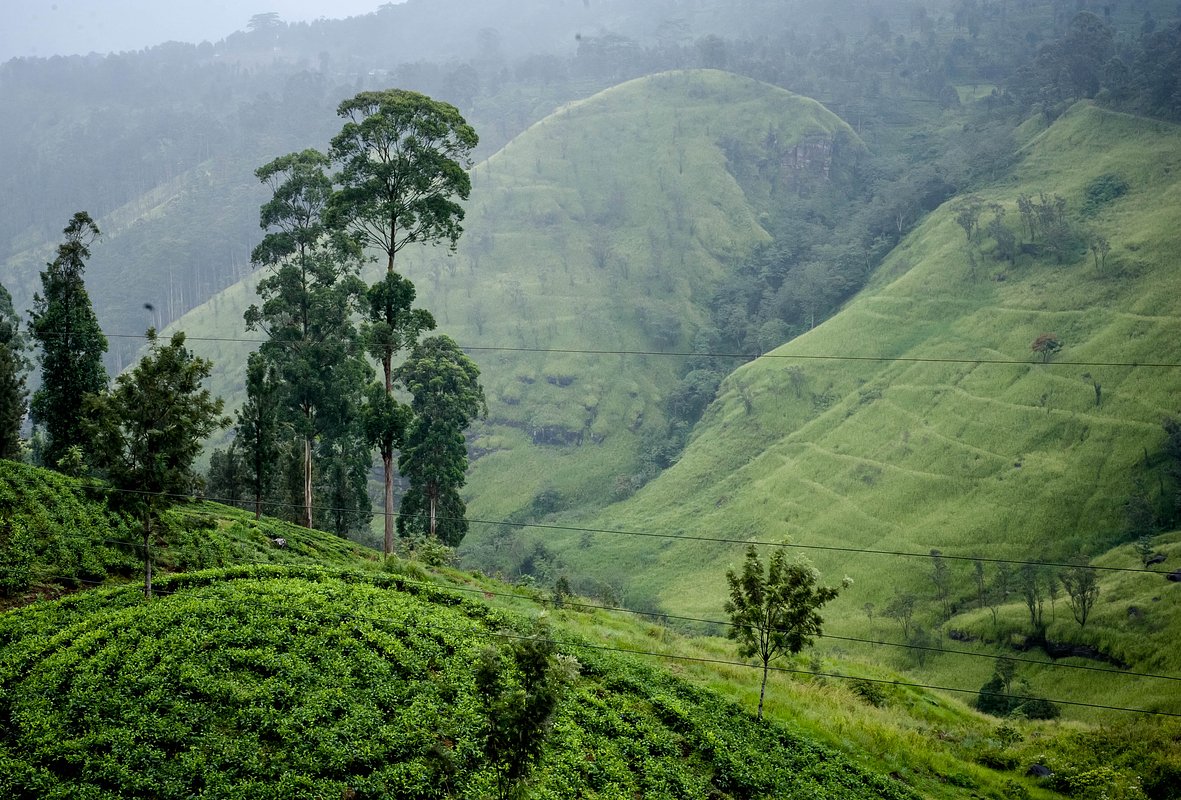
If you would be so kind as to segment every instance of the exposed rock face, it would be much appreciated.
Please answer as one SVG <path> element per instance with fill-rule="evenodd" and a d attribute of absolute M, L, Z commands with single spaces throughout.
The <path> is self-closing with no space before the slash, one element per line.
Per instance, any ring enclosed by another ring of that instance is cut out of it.
<path fill-rule="evenodd" d="M 783 167 L 794 172 L 828 179 L 832 168 L 835 149 L 833 137 L 822 135 L 813 135 L 804 137 L 784 154 L 782 162 Z"/>

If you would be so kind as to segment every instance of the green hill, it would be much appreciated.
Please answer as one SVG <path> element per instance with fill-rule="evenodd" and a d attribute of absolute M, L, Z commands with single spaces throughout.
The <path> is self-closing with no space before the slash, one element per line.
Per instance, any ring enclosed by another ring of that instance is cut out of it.
<path fill-rule="evenodd" d="M 5 797 L 185 797 L 201 792 L 222 797 L 494 796 L 495 757 L 485 746 L 493 716 L 507 713 L 497 701 L 528 685 L 529 653 L 557 649 L 549 671 L 560 696 L 527 796 L 946 798 L 1082 795 L 1071 786 L 1112 793 L 1140 782 L 1152 798 L 1164 797 L 1177 761 L 1175 727 L 1148 720 L 1101 729 L 1014 720 L 998 728 L 996 721 L 914 685 L 895 671 L 850 655 L 789 659 L 771 676 L 763 724 L 749 717 L 758 697 L 758 670 L 735 659 L 733 644 L 717 637 L 683 635 L 632 614 L 601 608 L 596 602 L 502 583 L 474 574 L 390 558 L 378 571 L 370 554 L 317 531 L 304 531 L 212 504 L 190 503 L 176 508 L 153 542 L 160 566 L 155 599 L 145 603 L 135 580 L 137 557 L 91 487 L 40 470 L 6 464 L 0 486 L 6 504 L 4 554 L 13 553 L 11 532 L 45 529 L 44 543 L 27 559 L 35 580 L 0 617 L 0 786 Z M 1033 763 L 1051 764 L 1055 777 L 1040 782 L 1020 776 Z M 85 577 L 54 561 L 66 549 L 89 570 Z M 477 676 L 499 661 L 498 695 Z M 103 583 L 103 587 L 29 604 L 35 597 Z M 191 572 L 199 562 L 238 566 Z M 288 534 L 285 547 L 276 547 L 275 534 Z"/>
<path fill-rule="evenodd" d="M 1058 264 L 1041 243 L 1024 249 L 1012 264 L 994 259 L 996 241 L 984 233 L 970 247 L 956 217 L 962 198 L 933 213 L 891 255 L 866 290 L 830 321 L 731 375 L 678 464 L 626 502 L 579 524 L 595 529 L 776 542 L 842 550 L 806 552 L 827 576 L 851 575 L 856 583 L 833 607 L 833 628 L 842 634 L 898 636 L 899 627 L 880 615 L 897 592 L 914 592 L 920 602 L 914 619 L 929 630 L 939 622 L 929 551 L 936 548 L 949 557 L 1065 561 L 1079 553 L 1091 559 L 1128 538 L 1124 508 L 1141 480 L 1150 508 L 1171 502 L 1160 462 L 1164 417 L 1180 413 L 1181 369 L 1164 365 L 1181 363 L 1181 132 L 1171 126 L 1080 105 L 1027 142 L 1015 171 L 978 196 L 1006 208 L 1005 224 L 1020 237 L 1019 196 L 1061 195 L 1075 240 Z M 606 579 L 623 575 L 623 591 L 636 605 L 653 604 L 695 616 L 716 615 L 725 595 L 723 565 L 739 561 L 740 550 L 729 544 L 598 534 L 586 548 L 583 534 L 548 531 L 543 537 L 572 573 Z M 1158 575 L 1104 576 L 1095 613 L 1100 622 L 1080 628 L 1059 598 L 1049 637 L 1100 646 L 1110 657 L 1151 672 L 1181 672 L 1181 652 L 1174 643 L 1178 588 Z M 971 628 L 971 636 L 1007 642 L 1027 615 L 1016 588 L 1002 605 L 1009 621 L 995 630 L 977 606 L 972 564 L 951 560 L 953 618 L 942 629 Z M 1181 711 L 1173 685 L 1091 677 L 1075 686 L 1045 669 L 1034 684 L 1082 692 L 1081 697 Z M 918 673 L 978 688 L 992 666 L 942 658 Z M 1088 189 L 1114 176 L 1127 192 L 1088 207 Z M 1046 331 L 1057 334 L 1064 346 L 1047 364 L 1029 348 Z M 1139 636 L 1112 637 L 1102 622 L 1123 623 L 1137 613 Z M 1084 248 L 1099 233 L 1112 246 L 1102 266 Z M 1145 604 L 1128 601 L 1129 590 L 1115 588 L 1134 579 Z M 858 550 L 903 551 L 919 558 L 866 554 Z M 988 563 L 985 578 L 993 583 L 999 565 Z M 879 617 L 866 616 L 865 603 L 873 603 Z M 1172 555 L 1159 569 L 1177 568 Z"/>
<path fill-rule="evenodd" d="M 771 186 L 823 179 L 823 170 L 851 170 L 863 148 L 846 125 L 816 102 L 757 82 L 715 70 L 663 74 L 632 81 L 564 108 L 535 125 L 473 171 L 473 188 L 458 252 L 407 249 L 399 255 L 399 266 L 417 285 L 420 301 L 478 362 L 489 403 L 489 417 L 478 431 L 467 489 L 473 518 L 497 519 L 547 503 L 561 508 L 596 507 L 614 494 L 617 476 L 635 474 L 643 434 L 663 430 L 665 398 L 680 375 L 681 359 L 611 354 L 615 351 L 687 352 L 713 285 L 754 244 L 769 238 L 760 220 L 770 211 Z M 241 313 L 251 301 L 254 277 L 227 290 L 175 323 L 215 364 L 214 389 L 231 401 L 240 394 L 247 344 L 199 340 L 242 337 Z M 762 153 L 773 140 L 779 157 L 742 185 L 730 170 L 725 146 Z M 833 149 L 830 164 L 801 155 L 809 145 Z"/>
<path fill-rule="evenodd" d="M 143 570 L 142 535 L 139 523 L 107 510 L 105 487 L 10 461 L 0 460 L 0 508 L 5 509 L 0 522 L 0 608 L 107 582 L 139 582 Z M 256 522 L 253 514 L 210 503 L 181 503 L 166 514 L 151 550 L 157 570 L 182 571 L 247 563 L 352 567 L 376 562 L 376 553 L 328 534 L 264 518 Z"/>

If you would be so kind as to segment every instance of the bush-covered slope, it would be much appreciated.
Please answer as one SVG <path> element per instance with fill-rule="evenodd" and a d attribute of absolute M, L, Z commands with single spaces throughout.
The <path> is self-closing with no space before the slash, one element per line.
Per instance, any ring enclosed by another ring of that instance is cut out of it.
<path fill-rule="evenodd" d="M 105 486 L 68 478 L 58 473 L 0 459 L 0 607 L 75 588 L 85 588 L 109 581 L 138 581 L 143 571 L 142 531 L 138 523 L 107 510 Z M 309 530 L 268 518 L 256 521 L 251 513 L 210 503 L 184 502 L 167 512 L 152 541 L 152 555 L 156 570 L 179 571 L 248 563 L 267 563 L 354 567 L 377 560 L 376 553 L 327 533 Z"/>
<path fill-rule="evenodd" d="M 486 646 L 502 649 L 537 632 L 531 624 L 440 590 L 421 589 L 396 577 L 278 567 L 255 567 L 175 576 L 160 581 L 161 597 L 147 604 L 131 589 L 101 590 L 5 613 L 0 619 L 0 789 L 5 798 L 187 796 L 305 798 L 494 797 L 495 773 L 483 749 L 490 722 L 473 674 Z M 561 798 L 642 796 L 650 798 L 753 797 L 913 798 L 901 784 L 862 771 L 839 754 L 773 724 L 757 724 L 737 708 L 675 678 L 626 658 L 563 644 L 559 658 L 568 682 L 553 720 L 553 731 L 534 774 L 531 796 Z M 509 689 L 526 681 L 514 667 L 502 677 Z"/>
<path fill-rule="evenodd" d="M 1181 353 L 1181 133 L 1174 127 L 1080 105 L 1030 141 L 1014 174 L 978 196 L 1005 209 L 1003 223 L 1025 246 L 1012 264 L 998 259 L 995 238 L 983 230 L 971 244 L 956 219 L 963 197 L 935 212 L 893 252 L 871 285 L 832 320 L 731 375 L 679 463 L 631 500 L 590 521 L 587 527 L 848 548 L 849 552 L 809 552 L 827 575 L 852 575 L 856 584 L 832 607 L 834 629 L 848 634 L 900 629 L 880 616 L 895 593 L 914 593 L 920 602 L 914 619 L 928 629 L 940 622 L 928 552 L 935 548 L 950 556 L 1064 561 L 1080 554 L 1091 559 L 1128 536 L 1124 508 L 1141 483 L 1151 508 L 1168 511 L 1171 489 L 1159 463 L 1164 417 L 1180 413 L 1181 368 Z M 699 616 L 716 613 L 725 595 L 723 567 L 741 557 L 732 545 L 607 535 L 560 534 L 544 534 L 573 574 L 617 578 L 634 603 L 653 602 Z M 1030 245 L 1017 200 L 1064 197 L 1070 240 L 1058 264 L 1041 236 Z M 950 605 L 962 611 L 977 605 L 971 563 L 952 561 Z M 1163 600 L 1142 609 L 1147 621 L 1169 614 L 1177 587 L 1156 575 L 1141 575 Z M 1088 205 L 1088 189 L 1113 176 L 1127 186 L 1124 194 Z M 1055 333 L 1064 347 L 1045 364 L 1030 345 L 1043 333 Z M 1096 617 L 1119 618 L 1115 593 L 1100 592 Z M 987 678 L 987 667 L 968 672 L 949 670 L 970 689 Z M 1181 655 L 1173 642 L 1158 641 L 1173 672 L 1181 668 Z M 1085 642 L 1098 627 L 1069 623 L 1061 632 Z M 1099 234 L 1111 244 L 1103 263 L 1086 247 Z M 919 559 L 859 553 L 860 548 L 915 553 Z M 1167 687 L 1153 691 L 1177 711 L 1176 698 Z M 998 565 L 989 563 L 985 579 L 993 584 Z M 1020 603 L 1015 584 L 1006 603 Z"/>

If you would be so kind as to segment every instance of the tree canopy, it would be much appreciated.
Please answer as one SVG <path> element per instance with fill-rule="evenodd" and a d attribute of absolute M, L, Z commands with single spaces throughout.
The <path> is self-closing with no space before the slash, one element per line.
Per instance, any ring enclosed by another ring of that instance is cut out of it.
<path fill-rule="evenodd" d="M 403 498 L 397 527 L 402 534 L 425 533 L 449 545 L 456 546 L 466 533 L 465 504 L 458 492 L 464 484 L 467 465 L 465 429 L 486 407 L 483 390 L 478 381 L 479 369 L 449 336 L 437 336 L 422 340 L 398 371 L 398 376 L 412 395 L 411 408 L 413 413 L 398 465 L 411 484 Z"/>
<path fill-rule="evenodd" d="M 400 89 L 361 93 L 341 103 L 337 114 L 348 121 L 332 141 L 331 156 L 342 167 L 335 179 L 340 187 L 332 199 L 327 216 L 329 223 L 348 230 L 363 244 L 379 249 L 386 257 L 386 276 L 369 288 L 364 336 L 369 352 L 382 365 L 386 401 L 374 397 L 365 414 L 371 443 L 377 446 L 383 464 L 384 528 L 384 552 L 392 553 L 394 526 L 394 450 L 406 417 L 393 398 L 393 362 L 398 353 L 413 346 L 422 332 L 435 329 L 435 321 L 427 311 L 411 308 L 415 298 L 414 284 L 394 272 L 395 254 L 407 244 L 447 242 L 453 249 L 462 231 L 463 208 L 455 199 L 467 200 L 472 185 L 467 171 L 478 136 L 454 106 L 411 91 Z"/>
<path fill-rule="evenodd" d="M 86 395 L 103 392 L 108 380 L 101 358 L 107 349 L 107 340 L 100 328 L 83 280 L 85 261 L 90 255 L 89 246 L 101 233 L 87 212 L 76 212 L 64 231 L 64 241 L 58 248 L 56 257 L 40 275 L 42 288 L 34 298 L 30 329 L 40 351 L 41 386 L 33 395 L 31 406 L 34 421 L 45 428 L 46 439 L 42 456 L 45 465 L 54 468 L 72 446 L 87 449 L 84 430 L 83 400 Z"/>
<path fill-rule="evenodd" d="M 200 477 L 192 469 L 206 436 L 230 421 L 221 417 L 223 402 L 201 386 L 210 373 L 212 362 L 196 356 L 185 346 L 185 333 L 177 331 L 166 345 L 161 344 L 154 329 L 147 330 L 148 352 L 132 370 L 119 376 L 112 390 L 88 397 L 89 431 L 95 444 L 95 461 L 114 488 L 111 505 L 131 513 L 142 522 L 145 569 L 145 593 L 151 597 L 151 566 L 150 551 L 152 528 L 162 511 L 195 490 Z"/>
<path fill-rule="evenodd" d="M 19 321 L 14 312 L 11 297 L 5 288 L 0 284 L 0 459 L 14 459 L 19 455 L 21 445 L 20 430 L 27 408 L 27 393 L 25 385 L 25 376 L 27 361 L 24 356 L 25 343 L 19 331 Z"/>
<path fill-rule="evenodd" d="M 767 678 L 770 662 L 781 655 L 798 653 L 813 643 L 814 637 L 820 634 L 823 621 L 818 609 L 838 596 L 841 589 L 819 585 L 820 576 L 815 568 L 803 561 L 788 562 L 785 550 L 778 547 L 771 556 L 769 568 L 765 570 L 756 546 L 748 547 L 742 572 L 726 571 L 731 595 L 724 608 L 733 623 L 727 635 L 738 642 L 738 652 L 743 657 L 758 657 L 763 668 L 757 717 L 761 719 Z M 842 588 L 850 583 L 846 577 Z"/>

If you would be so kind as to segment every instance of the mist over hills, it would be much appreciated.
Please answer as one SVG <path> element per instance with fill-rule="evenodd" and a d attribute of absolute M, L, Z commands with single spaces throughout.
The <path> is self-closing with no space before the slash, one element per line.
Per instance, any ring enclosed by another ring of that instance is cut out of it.
<path fill-rule="evenodd" d="M 1060 729 L 1015 720 L 1028 743 L 1016 748 L 994 721 L 947 700 L 892 693 L 881 708 L 825 684 L 825 675 L 867 675 L 976 693 L 1004 656 L 1023 659 L 1015 687 L 1069 703 L 1072 723 L 1110 722 L 1109 709 L 1181 714 L 1173 681 L 1181 669 L 1181 596 L 1166 578 L 1181 555 L 1179 471 L 1164 421 L 1180 416 L 1181 176 L 1176 4 L 938 3 L 925 4 L 714 2 L 409 3 L 352 20 L 266 26 L 206 46 L 166 45 L 116 57 L 11 61 L 1 66 L 0 280 L 25 308 L 68 213 L 90 207 L 104 231 L 86 276 L 112 345 L 111 369 L 131 363 L 148 323 L 182 330 L 215 365 L 214 393 L 239 403 L 251 339 L 241 321 L 261 274 L 249 264 L 263 192 L 251 171 L 280 153 L 325 144 L 339 128 L 335 104 L 361 90 L 403 86 L 455 103 L 482 136 L 459 249 L 407 249 L 397 262 L 441 325 L 479 363 L 490 413 L 470 431 L 466 495 L 472 527 L 457 554 L 462 567 L 505 578 L 541 604 L 562 584 L 599 605 L 674 616 L 685 634 L 719 633 L 729 567 L 748 541 L 796 545 L 832 583 L 849 574 L 854 583 L 825 613 L 830 634 L 777 688 L 793 699 L 780 710 L 910 780 L 897 760 L 922 764 L 919 785 L 936 797 L 1005 796 L 1010 777 L 1034 797 L 1091 794 L 1007 772 Z M 1060 577 L 1079 565 L 1099 566 L 1098 599 L 1086 624 L 1079 623 Z M 938 766 L 946 745 L 972 764 L 945 782 Z M 625 635 L 631 648 L 666 634 L 640 626 Z M 726 644 L 710 639 L 688 658 L 726 656 Z M 1168 788 L 1125 797 L 1169 797 Z"/>

